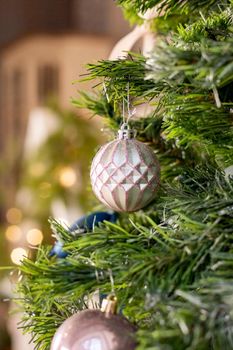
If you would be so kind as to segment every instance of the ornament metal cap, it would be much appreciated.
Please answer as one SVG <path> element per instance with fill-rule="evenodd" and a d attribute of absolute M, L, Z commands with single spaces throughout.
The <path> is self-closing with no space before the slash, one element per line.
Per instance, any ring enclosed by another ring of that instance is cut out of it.
<path fill-rule="evenodd" d="M 121 126 L 120 130 L 118 132 L 118 139 L 122 139 L 120 140 L 127 139 L 131 139 L 135 138 L 136 134 L 135 130 L 131 129 L 130 128 L 128 124 L 129 123 L 123 123 Z"/>
<path fill-rule="evenodd" d="M 117 304 L 117 299 L 115 295 L 113 294 L 111 294 L 106 297 L 108 298 L 103 299 L 101 309 L 101 311 L 107 314 L 116 314 Z"/>

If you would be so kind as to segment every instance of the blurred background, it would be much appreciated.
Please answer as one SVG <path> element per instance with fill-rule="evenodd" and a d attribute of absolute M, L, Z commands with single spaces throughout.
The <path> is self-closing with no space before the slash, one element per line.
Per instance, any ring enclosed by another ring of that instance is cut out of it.
<path fill-rule="evenodd" d="M 61 218 L 71 223 L 91 208 L 94 200 L 89 189 L 89 165 L 97 146 L 104 141 L 101 132 L 101 121 L 97 118 L 91 119 L 86 111 L 75 110 L 70 103 L 71 97 L 75 97 L 80 89 L 91 90 L 91 83 L 71 83 L 85 73 L 85 64 L 101 59 L 106 59 L 117 41 L 129 31 L 128 25 L 113 0 L 0 0 L 0 172 L 0 266 L 5 267 L 20 264 L 21 257 L 31 255 L 41 243 L 52 243 L 51 232 L 48 222 L 49 217 Z M 17 277 L 9 270 L 0 269 L 0 350 L 28 350 L 33 348 L 17 329 L 18 315 L 12 314 L 8 317 L 9 309 L 15 309 L 11 306 L 12 284 Z"/>

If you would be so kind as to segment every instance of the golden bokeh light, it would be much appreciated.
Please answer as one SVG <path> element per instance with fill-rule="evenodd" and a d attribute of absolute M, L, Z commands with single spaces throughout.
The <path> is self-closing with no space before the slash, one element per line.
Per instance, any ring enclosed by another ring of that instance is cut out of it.
<path fill-rule="evenodd" d="M 8 209 L 8 210 L 6 214 L 7 221 L 11 224 L 19 224 L 21 222 L 22 218 L 22 213 L 20 209 L 16 208 L 12 208 Z"/>
<path fill-rule="evenodd" d="M 19 226 L 15 225 L 10 225 L 6 230 L 5 235 L 6 239 L 11 242 L 16 242 L 20 241 L 20 240 L 22 236 L 22 232 Z"/>
<path fill-rule="evenodd" d="M 77 176 L 76 173 L 73 168 L 69 167 L 64 167 L 61 171 L 59 175 L 59 181 L 62 186 L 67 188 L 73 186 L 77 180 Z"/>
<path fill-rule="evenodd" d="M 20 265 L 22 261 L 25 258 L 23 257 L 27 257 L 27 252 L 24 248 L 20 247 L 13 249 L 10 256 L 13 263 L 17 265 Z"/>
<path fill-rule="evenodd" d="M 26 237 L 28 243 L 32 245 L 37 245 L 41 244 L 41 243 L 43 239 L 43 233 L 38 229 L 32 229 L 28 231 Z"/>

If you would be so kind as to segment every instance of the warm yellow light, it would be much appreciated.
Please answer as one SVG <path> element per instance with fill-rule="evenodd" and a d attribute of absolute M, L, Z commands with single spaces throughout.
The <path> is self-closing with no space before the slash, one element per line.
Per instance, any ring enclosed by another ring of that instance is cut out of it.
<path fill-rule="evenodd" d="M 27 257 L 27 251 L 23 248 L 20 247 L 13 249 L 11 253 L 11 259 L 14 264 L 20 265 L 22 261 L 25 258 L 23 257 Z"/>
<path fill-rule="evenodd" d="M 15 225 L 12 225 L 10 226 L 6 229 L 5 236 L 8 241 L 13 242 L 17 242 L 21 239 L 22 235 L 22 232 L 19 226 Z"/>
<path fill-rule="evenodd" d="M 26 237 L 28 243 L 32 245 L 38 245 L 42 242 L 43 238 L 43 233 L 38 229 L 32 229 L 28 231 Z"/>
<path fill-rule="evenodd" d="M 70 187 L 74 185 L 77 179 L 77 177 L 75 171 L 70 167 L 66 167 L 62 169 L 59 176 L 59 180 L 62 186 L 66 187 Z"/>
<path fill-rule="evenodd" d="M 21 222 L 22 218 L 22 213 L 20 209 L 16 208 L 11 208 L 7 211 L 6 215 L 7 221 L 11 224 L 17 224 Z"/>

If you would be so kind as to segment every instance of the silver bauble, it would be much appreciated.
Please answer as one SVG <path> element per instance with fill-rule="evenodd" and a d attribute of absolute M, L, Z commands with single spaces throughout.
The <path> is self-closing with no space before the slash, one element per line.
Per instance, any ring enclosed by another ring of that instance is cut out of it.
<path fill-rule="evenodd" d="M 134 138 L 134 132 L 127 127 L 124 123 L 117 139 L 101 147 L 93 160 L 91 168 L 91 181 L 93 190 L 98 199 L 105 205 L 113 210 L 121 212 L 134 212 L 146 206 L 154 197 L 159 185 L 160 166 L 156 157 L 152 149 L 143 143 Z"/>
<path fill-rule="evenodd" d="M 53 339 L 50 350 L 133 350 L 137 347 L 134 338 L 135 327 L 128 322 L 125 318 L 119 315 L 107 314 L 98 310 L 85 310 L 70 317 L 59 327 Z"/>

